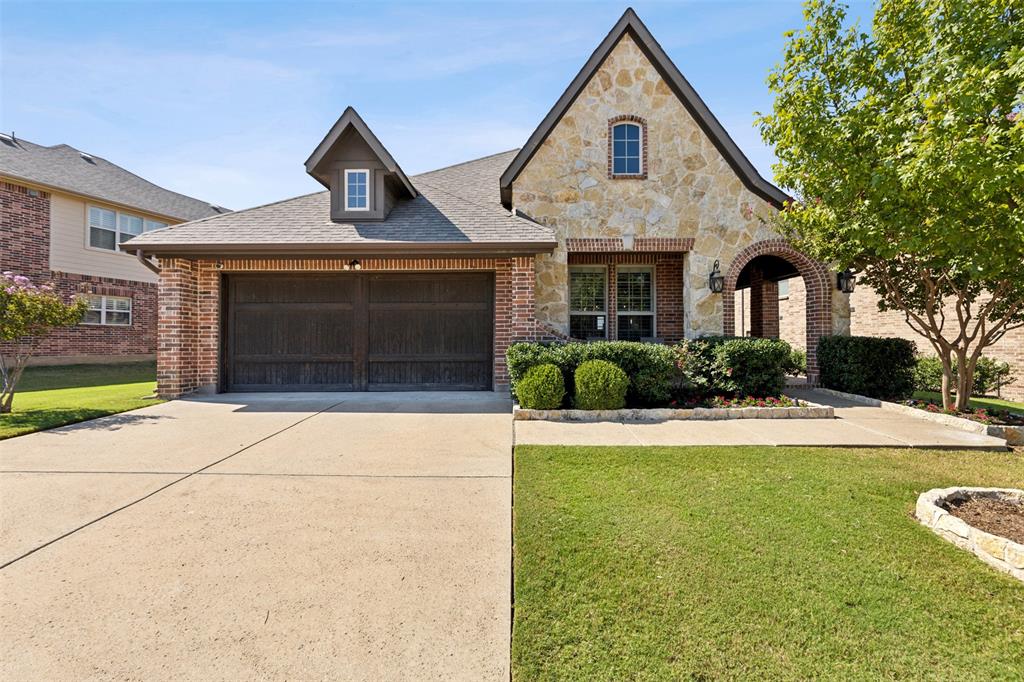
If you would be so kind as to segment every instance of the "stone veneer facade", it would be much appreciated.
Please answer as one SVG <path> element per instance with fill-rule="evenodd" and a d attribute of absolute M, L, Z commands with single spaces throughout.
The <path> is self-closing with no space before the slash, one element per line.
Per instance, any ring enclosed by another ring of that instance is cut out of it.
<path fill-rule="evenodd" d="M 212 392 L 220 389 L 221 347 L 221 283 L 223 274 L 250 272 L 343 272 L 348 258 L 269 259 L 225 258 L 220 260 L 208 259 L 161 258 L 157 362 L 158 394 L 171 398 L 195 391 Z M 515 341 L 555 340 L 559 335 L 536 321 L 534 293 L 535 270 L 533 257 L 504 257 L 500 258 L 361 258 L 361 272 L 385 272 L 492 271 L 495 275 L 494 375 L 494 389 L 506 389 L 509 381 L 504 352 Z"/>
<path fill-rule="evenodd" d="M 132 323 L 128 326 L 78 325 L 54 330 L 33 343 L 33 363 L 80 362 L 84 361 L 151 358 L 156 350 L 156 307 L 157 285 L 152 283 L 50 270 L 51 194 L 45 191 L 6 181 L 0 181 L 0 270 L 23 274 L 37 283 L 51 282 L 65 298 L 84 293 L 132 298 Z"/>
<path fill-rule="evenodd" d="M 681 262 L 681 335 L 690 338 L 707 334 L 720 334 L 731 325 L 731 292 L 712 294 L 707 280 L 716 259 L 724 275 L 747 248 L 760 243 L 775 246 L 784 244 L 761 218 L 776 209 L 749 190 L 630 36 L 624 35 L 515 180 L 512 187 L 513 207 L 554 230 L 560 246 L 552 254 L 537 257 L 537 318 L 563 332 L 569 331 L 568 270 L 575 257 L 566 247 L 567 241 L 584 238 L 611 239 L 624 237 L 685 239 L 692 243 Z M 808 320 L 808 331 L 817 335 L 843 331 L 849 323 L 845 297 L 833 297 L 828 269 L 803 258 L 802 273 L 817 293 Z M 609 123 L 626 117 L 644 125 L 645 167 L 641 178 L 612 177 L 609 167 Z M 791 258 L 794 250 L 759 250 Z M 663 336 L 660 318 L 656 334 Z M 730 275 L 733 283 L 740 272 Z M 664 280 L 657 271 L 654 278 Z"/>

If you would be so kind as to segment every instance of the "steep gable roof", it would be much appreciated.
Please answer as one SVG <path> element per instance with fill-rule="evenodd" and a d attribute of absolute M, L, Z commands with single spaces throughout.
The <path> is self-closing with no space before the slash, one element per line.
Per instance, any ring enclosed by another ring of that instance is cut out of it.
<path fill-rule="evenodd" d="M 329 179 L 320 167 L 335 146 L 350 127 L 362 138 L 389 172 L 394 174 L 406 189 L 411 197 L 416 197 L 418 193 L 416 189 L 392 156 L 352 106 L 348 106 L 324 138 L 305 162 L 306 171 L 325 186 L 330 187 Z"/>
<path fill-rule="evenodd" d="M 656 69 L 690 114 L 750 191 L 778 207 L 790 197 L 762 177 L 732 139 L 704 102 L 660 46 L 632 8 L 628 8 L 597 48 L 565 91 L 539 125 L 502 175 L 500 180 L 502 201 L 505 206 L 511 207 L 512 184 L 577 98 L 624 35 L 628 34 Z"/>
<path fill-rule="evenodd" d="M 47 147 L 4 134 L 0 139 L 0 175 L 135 209 L 147 213 L 183 221 L 193 220 L 230 212 L 228 209 L 160 187 L 100 157 L 88 154 L 64 144 Z"/>

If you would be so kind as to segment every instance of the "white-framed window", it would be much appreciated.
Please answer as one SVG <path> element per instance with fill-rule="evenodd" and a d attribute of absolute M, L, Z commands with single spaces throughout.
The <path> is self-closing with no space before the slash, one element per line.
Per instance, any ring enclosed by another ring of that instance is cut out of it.
<path fill-rule="evenodd" d="M 641 175 L 643 170 L 642 154 L 643 146 L 643 132 L 642 127 L 639 123 L 631 122 L 621 122 L 613 125 L 611 138 L 612 150 L 611 160 L 612 166 L 611 171 L 613 175 Z"/>
<path fill-rule="evenodd" d="M 572 266 L 569 271 L 570 331 L 570 336 L 582 340 L 607 337 L 607 269 L 602 266 Z"/>
<path fill-rule="evenodd" d="M 88 308 L 82 324 L 100 325 L 131 326 L 132 302 L 131 297 L 126 297 L 95 295 L 88 295 Z"/>
<path fill-rule="evenodd" d="M 345 211 L 362 211 L 369 210 L 369 205 L 368 198 L 369 194 L 368 187 L 369 171 L 366 169 L 348 169 L 344 171 L 345 199 Z"/>
<path fill-rule="evenodd" d="M 780 300 L 789 298 L 789 279 L 784 279 L 779 281 L 778 282 L 778 296 Z"/>
<path fill-rule="evenodd" d="M 95 206 L 88 206 L 88 245 L 93 248 L 116 251 L 121 243 L 144 232 L 167 227 L 167 223 L 148 219 L 132 214 Z"/>
<path fill-rule="evenodd" d="M 650 266 L 618 266 L 616 273 L 616 292 L 617 338 L 621 340 L 637 341 L 656 336 L 655 317 L 655 298 L 654 269 Z"/>

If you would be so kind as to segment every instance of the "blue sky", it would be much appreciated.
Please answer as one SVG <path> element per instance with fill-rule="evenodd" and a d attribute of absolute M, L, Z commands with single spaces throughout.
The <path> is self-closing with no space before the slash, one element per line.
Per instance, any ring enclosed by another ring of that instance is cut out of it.
<path fill-rule="evenodd" d="M 321 187 L 305 174 L 302 163 L 347 105 L 353 104 L 409 174 L 521 146 L 626 7 L 625 3 L 539 2 L 495 3 L 170 2 L 25 2 L 2 0 L 0 14 L 0 129 L 41 144 L 65 143 L 106 158 L 168 188 L 237 209 L 314 191 Z M 635 2 L 638 14 L 757 167 L 770 179 L 773 158 L 753 126 L 754 112 L 771 108 L 764 77 L 781 56 L 784 31 L 803 25 L 799 2 Z M 868 8 L 858 4 L 851 14 L 868 15 Z"/>

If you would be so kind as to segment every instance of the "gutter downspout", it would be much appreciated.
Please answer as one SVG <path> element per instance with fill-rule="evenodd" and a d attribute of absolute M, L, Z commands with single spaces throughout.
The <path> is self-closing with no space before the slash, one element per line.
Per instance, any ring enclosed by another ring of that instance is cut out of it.
<path fill-rule="evenodd" d="M 141 249 L 135 252 L 138 260 L 141 264 L 159 276 L 161 271 L 160 267 L 144 256 Z"/>

